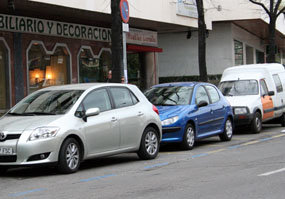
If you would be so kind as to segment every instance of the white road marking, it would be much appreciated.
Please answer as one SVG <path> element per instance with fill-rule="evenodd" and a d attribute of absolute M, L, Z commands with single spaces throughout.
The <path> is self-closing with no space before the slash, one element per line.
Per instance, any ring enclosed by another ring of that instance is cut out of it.
<path fill-rule="evenodd" d="M 258 175 L 259 176 L 267 176 L 278 173 L 283 172 L 285 171 L 285 168 L 284 168 L 277 170 L 265 173 Z"/>

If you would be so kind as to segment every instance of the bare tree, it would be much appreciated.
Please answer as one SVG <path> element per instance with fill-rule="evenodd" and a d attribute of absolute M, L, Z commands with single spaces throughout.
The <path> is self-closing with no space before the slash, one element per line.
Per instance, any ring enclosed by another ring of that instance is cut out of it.
<path fill-rule="evenodd" d="M 120 83 L 121 82 L 121 78 L 123 74 L 123 48 L 122 29 L 122 21 L 120 13 L 120 0 L 111 0 L 111 9 L 112 23 L 111 27 L 112 33 L 111 40 L 112 38 L 112 44 L 111 48 L 112 52 L 112 77 L 111 81 L 114 82 Z"/>
<path fill-rule="evenodd" d="M 268 34 L 268 42 L 269 40 L 268 51 L 267 62 L 270 63 L 274 63 L 275 61 L 275 43 L 276 37 L 275 39 L 276 25 L 276 21 L 279 16 L 281 13 L 285 14 L 285 6 L 281 6 L 282 0 L 270 0 L 268 3 L 268 0 L 248 0 L 254 4 L 261 6 L 265 11 L 269 17 Z"/>
<path fill-rule="evenodd" d="M 206 27 L 204 15 L 204 9 L 203 0 L 196 0 L 197 9 L 198 15 L 198 53 L 200 80 L 205 82 L 208 81 L 207 69 L 206 62 Z"/>

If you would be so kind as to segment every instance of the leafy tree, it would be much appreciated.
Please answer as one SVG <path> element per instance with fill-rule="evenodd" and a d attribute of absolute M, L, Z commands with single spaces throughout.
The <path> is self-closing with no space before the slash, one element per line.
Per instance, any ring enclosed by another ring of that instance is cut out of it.
<path fill-rule="evenodd" d="M 275 61 L 275 41 L 276 23 L 277 19 L 281 13 L 285 14 L 285 6 L 283 3 L 283 7 L 281 3 L 285 0 L 248 0 L 254 4 L 261 6 L 265 11 L 269 17 L 268 34 L 268 42 L 269 40 L 268 51 L 267 62 L 270 63 L 274 63 Z"/>

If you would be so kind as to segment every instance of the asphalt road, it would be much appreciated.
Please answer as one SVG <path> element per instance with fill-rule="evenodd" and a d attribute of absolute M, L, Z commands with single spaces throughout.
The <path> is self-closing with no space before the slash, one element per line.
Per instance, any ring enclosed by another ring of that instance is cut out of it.
<path fill-rule="evenodd" d="M 108 198 L 112 199 L 117 198 L 183 198 L 204 199 L 211 198 L 227 199 L 231 198 L 248 199 L 281 199 L 285 198 L 285 134 L 280 131 L 285 128 L 270 125 L 265 127 L 260 134 L 249 134 L 244 129 L 236 133 L 231 142 L 220 142 L 218 137 L 210 138 L 199 142 L 192 151 L 181 151 L 174 145 L 162 147 L 159 157 L 151 161 L 142 161 L 134 154 L 125 154 L 84 162 L 77 173 L 68 175 L 58 174 L 55 169 L 45 168 L 23 168 L 13 169 L 0 178 L 0 199 L 22 198 L 29 199 L 49 199 L 53 198 L 60 199 L 74 198 L 79 199 Z"/>

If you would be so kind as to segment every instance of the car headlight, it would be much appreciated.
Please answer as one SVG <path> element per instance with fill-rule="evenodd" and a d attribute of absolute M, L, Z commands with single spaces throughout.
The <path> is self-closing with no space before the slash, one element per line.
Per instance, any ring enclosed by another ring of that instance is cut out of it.
<path fill-rule="evenodd" d="M 248 113 L 248 111 L 247 107 L 235 107 L 234 109 L 234 113 L 235 115 L 246 114 Z"/>
<path fill-rule="evenodd" d="M 52 137 L 55 137 L 57 133 L 59 130 L 59 128 L 57 127 L 42 127 L 35 129 L 31 134 L 28 139 L 28 141 L 32 141 L 40 139 L 44 139 Z"/>
<path fill-rule="evenodd" d="M 175 123 L 178 119 L 180 117 L 176 116 L 175 117 L 169 118 L 165 120 L 164 120 L 161 122 L 163 126 L 168 125 Z"/>

